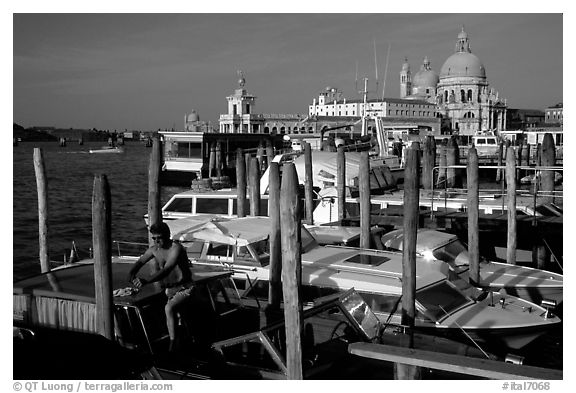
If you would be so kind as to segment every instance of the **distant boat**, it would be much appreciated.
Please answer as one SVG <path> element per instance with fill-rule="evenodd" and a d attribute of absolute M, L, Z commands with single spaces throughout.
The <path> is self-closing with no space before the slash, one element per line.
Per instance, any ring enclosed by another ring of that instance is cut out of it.
<path fill-rule="evenodd" d="M 89 153 L 124 153 L 124 149 L 116 146 L 103 146 L 102 148 L 98 149 L 91 149 L 90 148 Z"/>

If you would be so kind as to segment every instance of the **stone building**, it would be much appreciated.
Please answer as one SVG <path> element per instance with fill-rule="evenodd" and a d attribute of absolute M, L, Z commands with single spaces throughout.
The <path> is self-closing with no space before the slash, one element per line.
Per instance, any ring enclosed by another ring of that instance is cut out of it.
<path fill-rule="evenodd" d="M 484 65 L 476 55 L 472 53 L 467 32 L 463 29 L 458 35 L 454 53 L 443 63 L 438 77 L 431 68 L 430 62 L 426 56 L 419 72 L 412 78 L 409 65 L 406 60 L 400 73 L 400 94 L 402 98 L 411 99 L 425 100 L 436 105 L 436 115 L 451 132 L 462 135 L 473 135 L 478 133 L 502 131 L 506 129 L 506 113 L 507 105 L 506 100 L 499 97 L 499 93 L 489 86 Z"/>

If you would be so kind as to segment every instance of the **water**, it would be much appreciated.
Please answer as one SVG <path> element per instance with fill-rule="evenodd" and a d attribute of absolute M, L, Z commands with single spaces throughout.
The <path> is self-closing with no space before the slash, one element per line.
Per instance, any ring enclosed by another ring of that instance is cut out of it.
<path fill-rule="evenodd" d="M 88 154 L 89 149 L 99 148 L 106 143 L 92 141 L 81 146 L 70 142 L 67 147 L 61 147 L 55 142 L 27 142 L 13 148 L 13 269 L 14 281 L 40 272 L 38 229 L 38 201 L 33 159 L 33 150 L 37 147 L 42 149 L 46 171 L 48 200 L 48 243 L 50 260 L 61 262 L 72 247 L 73 240 L 82 258 L 87 256 L 92 243 L 92 198 L 94 178 L 95 174 L 106 174 L 111 192 L 112 240 L 118 240 L 147 243 L 147 233 L 143 215 L 147 213 L 148 193 L 148 168 L 151 149 L 138 142 L 128 142 L 125 146 L 125 154 Z M 175 193 L 184 189 L 176 187 L 163 187 L 161 194 L 162 204 Z"/>

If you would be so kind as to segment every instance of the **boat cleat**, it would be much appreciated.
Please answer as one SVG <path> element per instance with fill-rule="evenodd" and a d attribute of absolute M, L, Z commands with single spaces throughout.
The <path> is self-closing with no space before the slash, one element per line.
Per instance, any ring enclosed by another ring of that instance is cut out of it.
<path fill-rule="evenodd" d="M 552 311 L 555 311 L 557 305 L 555 300 L 545 299 L 541 300 L 541 305 L 546 311 L 543 318 L 547 319 L 554 318 L 555 316 Z"/>

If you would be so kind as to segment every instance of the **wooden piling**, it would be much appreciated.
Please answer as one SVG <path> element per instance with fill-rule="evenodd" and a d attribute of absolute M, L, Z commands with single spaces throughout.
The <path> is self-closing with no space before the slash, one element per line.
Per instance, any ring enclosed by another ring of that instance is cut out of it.
<path fill-rule="evenodd" d="M 359 188 L 360 210 L 360 226 L 361 230 L 360 235 L 360 248 L 370 248 L 370 169 L 368 151 L 360 151 L 359 174 L 358 173 L 359 180 Z"/>
<path fill-rule="evenodd" d="M 209 171 L 208 176 L 211 177 L 215 176 L 216 162 L 216 151 L 215 144 L 211 142 L 210 146 L 209 161 Z"/>
<path fill-rule="evenodd" d="M 38 212 L 39 234 L 39 257 L 42 274 L 50 271 L 50 264 L 48 244 L 48 214 L 47 191 L 47 180 L 42 150 L 41 148 L 34 148 L 33 157 L 34 166 L 37 186 L 38 200 Z"/>
<path fill-rule="evenodd" d="M 344 147 L 340 146 L 337 150 L 337 193 L 338 199 L 337 203 L 338 209 L 338 221 L 341 223 L 345 218 L 345 210 L 346 188 L 346 173 L 345 154 Z"/>
<path fill-rule="evenodd" d="M 458 155 L 458 145 L 456 139 L 453 137 L 449 139 L 446 151 L 446 156 L 447 166 L 453 166 L 459 164 Z M 456 168 L 447 168 L 447 172 L 446 179 L 448 188 L 454 188 L 459 186 L 462 184 L 458 178 L 459 172 Z"/>
<path fill-rule="evenodd" d="M 312 163 L 312 156 L 311 147 L 310 143 L 304 142 L 303 141 L 304 147 L 305 173 L 305 204 L 306 220 L 308 224 L 312 225 L 314 224 L 313 215 L 313 200 L 314 202 L 313 193 L 313 186 Z"/>
<path fill-rule="evenodd" d="M 422 175 L 422 185 L 425 190 L 432 190 L 434 185 L 434 174 L 433 169 L 435 165 L 436 157 L 436 145 L 434 137 L 432 135 L 428 135 L 424 143 Z"/>
<path fill-rule="evenodd" d="M 553 203 L 554 201 L 553 193 L 555 188 L 555 171 L 541 171 L 541 189 L 545 196 L 539 200 L 543 203 Z M 542 144 L 542 153 L 541 166 L 555 166 L 556 157 L 555 156 L 555 147 L 552 135 L 553 134 L 547 133 L 544 136 Z"/>
<path fill-rule="evenodd" d="M 260 216 L 260 174 L 258 161 L 259 160 L 255 157 L 251 159 L 249 169 L 249 183 L 248 187 L 249 189 L 250 211 L 250 215 L 255 216 Z"/>
<path fill-rule="evenodd" d="M 270 139 L 266 140 L 266 149 L 267 163 L 268 168 L 272 162 L 274 158 L 274 148 Z"/>
<path fill-rule="evenodd" d="M 246 169 L 246 163 L 243 150 L 244 149 L 238 148 L 236 154 L 236 173 L 237 195 L 237 216 L 241 218 L 246 216 L 246 190 L 247 186 Z"/>
<path fill-rule="evenodd" d="M 468 152 L 467 176 L 468 202 L 468 242 L 469 264 L 469 280 L 472 285 L 478 286 L 480 282 L 479 263 L 480 259 L 479 250 L 479 191 L 478 174 L 479 170 L 478 165 L 478 157 L 476 147 L 471 147 Z"/>
<path fill-rule="evenodd" d="M 405 151 L 406 164 L 404 170 L 404 231 L 402 268 L 402 297 L 401 324 L 413 328 L 415 324 L 416 309 L 415 304 L 416 280 L 416 247 L 419 213 L 419 148 L 418 144 L 412 144 L 412 146 Z M 395 366 L 395 379 L 421 379 L 421 372 L 419 367 L 396 363 Z M 409 347 L 413 347 L 413 337 L 410 337 L 410 342 Z"/>
<path fill-rule="evenodd" d="M 219 140 L 217 143 L 216 141 L 215 154 L 215 172 L 217 177 L 221 177 L 222 175 L 221 168 L 222 170 L 222 164 L 221 147 L 221 143 Z"/>
<path fill-rule="evenodd" d="M 282 281 L 286 338 L 286 351 L 287 379 L 292 380 L 303 380 L 301 339 L 302 327 L 302 305 L 299 292 L 301 283 L 301 257 L 300 248 L 301 244 L 300 225 L 300 214 L 298 207 L 298 179 L 295 167 L 293 163 L 284 164 L 281 185 L 280 205 L 281 223 L 282 265 Z"/>
<path fill-rule="evenodd" d="M 158 137 L 154 137 L 152 149 L 150 157 L 148 179 L 148 209 L 149 225 L 158 224 L 162 222 L 161 200 L 160 185 L 159 179 L 162 164 L 161 155 L 162 148 L 161 143 Z M 151 238 L 151 234 L 149 234 L 149 244 L 154 246 L 154 242 Z"/>
<path fill-rule="evenodd" d="M 508 219 L 507 256 L 507 264 L 516 264 L 517 232 L 516 209 L 516 164 L 514 152 L 514 148 L 511 146 L 507 148 L 506 161 L 506 170 L 507 192 L 507 215 Z"/>
<path fill-rule="evenodd" d="M 503 175 L 502 177 L 503 170 L 499 167 L 502 167 L 503 163 L 504 149 L 504 142 L 500 140 L 497 161 L 498 168 L 496 174 L 496 182 L 499 183 L 503 180 Z"/>
<path fill-rule="evenodd" d="M 523 159 L 523 146 L 522 144 L 518 144 L 516 153 L 517 159 L 517 165 L 518 167 L 522 166 Z M 516 173 L 516 179 L 517 183 L 519 183 L 522 176 L 522 171 L 518 170 L 514 173 Z"/>
<path fill-rule="evenodd" d="M 269 290 L 268 303 L 270 308 L 279 309 L 280 307 L 282 293 L 281 289 L 282 259 L 280 207 L 280 183 L 279 164 L 274 162 L 269 165 L 269 187 L 268 214 L 271 222 L 270 243 Z"/>
<path fill-rule="evenodd" d="M 94 179 L 92 205 L 92 219 L 94 262 L 95 295 L 96 305 L 96 319 L 98 326 L 98 333 L 111 340 L 114 340 L 114 334 L 112 272 L 111 260 L 112 256 L 111 249 L 112 244 L 111 239 L 111 203 L 110 190 L 106 175 L 96 175 Z"/>
<path fill-rule="evenodd" d="M 445 188 L 447 187 L 446 178 L 447 152 L 447 148 L 445 144 L 443 143 L 440 148 L 439 150 L 440 154 L 439 161 L 439 167 L 437 182 L 437 188 Z"/>
<path fill-rule="evenodd" d="M 264 149 L 261 142 L 260 142 L 258 147 L 257 150 L 257 154 L 258 166 L 260 173 L 263 169 L 264 157 Z"/>

